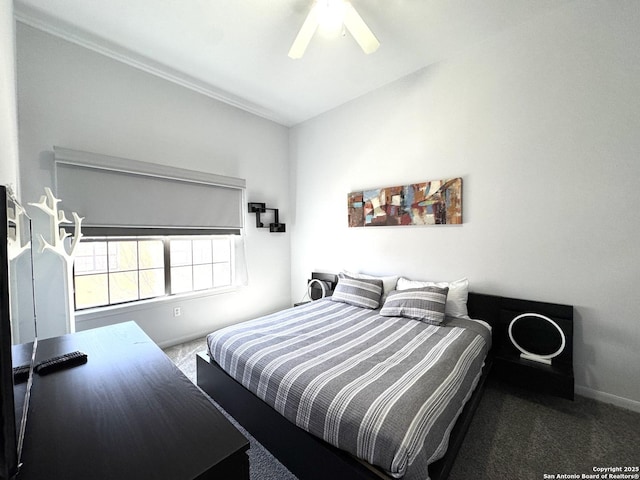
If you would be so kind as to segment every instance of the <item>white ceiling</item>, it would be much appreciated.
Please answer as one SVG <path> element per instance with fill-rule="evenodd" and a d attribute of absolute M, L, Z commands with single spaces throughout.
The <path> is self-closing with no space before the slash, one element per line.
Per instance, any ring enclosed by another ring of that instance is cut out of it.
<path fill-rule="evenodd" d="M 291 60 L 287 53 L 314 0 L 13 0 L 18 21 L 37 27 L 187 86 L 208 95 L 285 125 L 293 125 L 327 111 L 388 83 L 450 56 L 497 33 L 557 8 L 571 0 L 352 0 L 353 5 L 380 41 L 380 49 L 366 56 L 347 32 L 346 37 L 324 38 L 317 32 L 301 60 Z"/>

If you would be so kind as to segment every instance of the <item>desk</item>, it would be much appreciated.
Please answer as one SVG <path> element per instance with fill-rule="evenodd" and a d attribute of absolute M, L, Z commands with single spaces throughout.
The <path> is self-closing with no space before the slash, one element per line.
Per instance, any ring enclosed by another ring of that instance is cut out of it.
<path fill-rule="evenodd" d="M 23 465 L 18 476 L 19 480 L 104 480 L 154 479 L 165 480 L 249 479 L 249 467 L 247 455 L 248 441 L 184 375 L 135 323 L 130 322 L 39 341 L 36 362 L 77 349 L 88 354 L 87 364 L 43 376 L 35 375 L 22 455 Z"/>

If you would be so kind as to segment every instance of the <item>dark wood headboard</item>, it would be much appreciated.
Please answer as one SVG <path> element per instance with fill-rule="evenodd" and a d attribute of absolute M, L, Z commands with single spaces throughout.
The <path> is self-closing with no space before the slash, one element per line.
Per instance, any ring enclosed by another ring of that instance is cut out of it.
<path fill-rule="evenodd" d="M 325 296 L 331 296 L 337 284 L 338 280 L 338 275 L 329 273 L 317 272 L 312 272 L 311 278 L 307 281 L 308 283 L 314 280 L 319 280 L 323 282 L 328 286 L 325 292 Z M 323 295 L 322 289 L 319 285 L 315 284 L 311 286 L 310 292 L 311 300 L 320 299 Z"/>
<path fill-rule="evenodd" d="M 496 296 L 492 295 L 469 292 L 468 304 L 469 315 L 473 318 L 484 320 L 492 324 L 492 319 L 499 318 L 500 311 L 504 309 L 515 311 L 530 312 L 538 312 L 552 317 L 573 319 L 573 307 L 569 305 L 558 304 Z"/>
<path fill-rule="evenodd" d="M 519 313 L 538 313 L 554 319 L 563 330 L 568 344 L 572 346 L 573 338 L 573 306 L 560 304 L 511 298 L 470 292 L 467 304 L 470 317 L 486 321 L 493 327 L 493 348 L 494 352 L 498 349 L 502 350 L 512 348 L 507 331 L 509 323 Z M 569 364 L 573 362 L 572 348 L 568 348 L 565 352 L 558 357 L 557 362 Z"/>

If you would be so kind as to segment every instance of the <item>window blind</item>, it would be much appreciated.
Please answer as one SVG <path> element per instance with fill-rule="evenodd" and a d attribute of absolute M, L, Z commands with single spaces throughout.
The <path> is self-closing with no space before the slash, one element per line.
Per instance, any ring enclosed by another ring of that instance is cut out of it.
<path fill-rule="evenodd" d="M 246 181 L 241 179 L 86 152 L 54 147 L 56 196 L 61 199 L 61 207 L 68 213 L 75 211 L 83 218 L 83 232 L 94 235 L 104 230 L 121 232 L 133 235 L 155 235 L 185 233 L 239 233 L 243 225 L 243 200 Z"/>

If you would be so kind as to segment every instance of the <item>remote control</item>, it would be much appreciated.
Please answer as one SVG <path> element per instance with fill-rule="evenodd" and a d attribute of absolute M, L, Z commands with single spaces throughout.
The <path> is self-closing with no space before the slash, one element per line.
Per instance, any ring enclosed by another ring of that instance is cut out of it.
<path fill-rule="evenodd" d="M 28 380 L 30 368 L 30 363 L 25 365 L 17 366 L 13 368 L 13 376 L 14 384 L 22 383 Z"/>
<path fill-rule="evenodd" d="M 87 362 L 87 355 L 84 353 L 79 351 L 76 351 L 54 357 L 48 360 L 39 363 L 34 370 L 40 375 L 46 375 L 53 372 L 64 369 L 83 364 Z"/>

